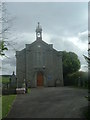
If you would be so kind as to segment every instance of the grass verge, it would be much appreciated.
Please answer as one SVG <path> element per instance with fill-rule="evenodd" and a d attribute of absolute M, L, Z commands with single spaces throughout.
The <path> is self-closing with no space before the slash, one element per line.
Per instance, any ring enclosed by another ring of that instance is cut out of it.
<path fill-rule="evenodd" d="M 9 110 L 10 111 L 12 104 L 14 101 L 16 97 L 16 95 L 5 95 L 3 96 L 2 97 L 2 118 L 5 118 L 8 114 Z"/>

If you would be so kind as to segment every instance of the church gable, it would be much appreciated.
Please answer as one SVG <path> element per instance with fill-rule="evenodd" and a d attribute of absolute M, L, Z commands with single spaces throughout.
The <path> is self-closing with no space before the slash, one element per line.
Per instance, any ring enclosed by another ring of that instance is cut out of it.
<path fill-rule="evenodd" d="M 36 50 L 40 48 L 42 48 L 42 50 L 48 50 L 52 49 L 53 45 L 52 47 L 52 44 L 48 44 L 42 40 L 37 41 L 37 40 L 31 44 L 26 44 L 26 47 L 29 51 L 31 49 L 32 50 Z"/>
<path fill-rule="evenodd" d="M 22 81 L 26 80 L 28 84 L 28 86 L 32 87 L 43 86 L 54 86 L 56 85 L 56 81 L 59 80 L 60 85 L 63 85 L 63 79 L 62 62 L 62 57 L 61 52 L 56 51 L 53 47 L 53 44 L 48 44 L 42 40 L 42 29 L 39 23 L 36 29 L 36 39 L 33 43 L 29 44 L 26 44 L 26 45 L 25 49 L 21 50 L 22 51 L 17 51 L 16 56 L 17 60 L 16 61 L 17 66 L 16 69 L 17 76 L 19 83 L 24 82 Z"/>

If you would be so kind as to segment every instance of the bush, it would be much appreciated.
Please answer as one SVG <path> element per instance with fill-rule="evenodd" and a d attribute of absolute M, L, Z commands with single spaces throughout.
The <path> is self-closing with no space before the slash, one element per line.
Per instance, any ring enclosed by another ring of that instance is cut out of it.
<path fill-rule="evenodd" d="M 81 87 L 85 86 L 83 87 L 88 87 L 88 73 L 86 72 L 85 72 L 80 71 L 76 72 L 72 74 L 68 74 L 65 80 L 67 86 L 68 85 L 78 86 L 79 81 L 80 79 L 80 85 Z"/>

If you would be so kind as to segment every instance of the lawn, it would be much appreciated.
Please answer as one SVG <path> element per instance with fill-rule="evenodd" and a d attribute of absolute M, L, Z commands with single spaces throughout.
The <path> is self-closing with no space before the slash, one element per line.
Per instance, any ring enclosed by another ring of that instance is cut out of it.
<path fill-rule="evenodd" d="M 6 77 L 2 76 L 2 83 L 9 83 L 9 77 Z"/>
<path fill-rule="evenodd" d="M 0 120 L 1 120 L 2 116 L 2 98 L 0 94 Z"/>
<path fill-rule="evenodd" d="M 3 95 L 2 98 L 2 118 L 6 117 L 11 108 L 12 105 L 16 97 L 16 95 Z"/>
<path fill-rule="evenodd" d="M 0 83 L 9 83 L 10 82 L 9 77 L 5 76 L 0 76 Z"/>
<path fill-rule="evenodd" d="M 1 110 L 0 113 L 2 112 L 2 113 L 2 118 L 5 118 L 8 114 L 8 113 L 10 110 L 14 101 L 15 101 L 17 95 L 13 94 L 14 95 L 4 95 L 0 96 L 1 100 L 0 98 L 0 102 L 2 105 L 2 111 Z M 2 80 L 0 76 L 0 83 L 9 83 L 9 76 L 2 76 Z M 28 88 L 28 93 L 30 93 L 30 88 Z M 2 99 L 2 104 L 1 102 Z"/>

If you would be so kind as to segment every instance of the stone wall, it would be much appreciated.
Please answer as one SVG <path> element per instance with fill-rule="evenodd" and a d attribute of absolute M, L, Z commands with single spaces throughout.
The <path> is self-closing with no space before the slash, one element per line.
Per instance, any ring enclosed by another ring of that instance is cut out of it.
<path fill-rule="evenodd" d="M 21 51 L 17 51 L 16 54 L 16 75 L 18 83 L 18 87 L 22 87 L 22 85 L 24 81 L 25 78 L 26 80 L 26 50 L 24 49 Z"/>
<path fill-rule="evenodd" d="M 23 83 L 23 80 L 26 79 L 28 83 L 29 86 L 30 84 L 30 87 L 37 87 L 37 72 L 41 71 L 43 73 L 44 81 L 44 86 L 55 86 L 56 84 L 56 82 L 58 79 L 61 86 L 63 83 L 63 79 L 62 62 L 62 57 L 61 52 L 59 52 L 54 49 L 53 50 L 53 46 L 52 44 L 48 44 L 41 40 L 37 40 L 31 44 L 26 44 L 26 48 L 21 51 L 17 51 L 16 56 L 17 60 L 16 61 L 17 69 L 16 67 L 17 72 L 17 76 L 19 84 Z"/>

